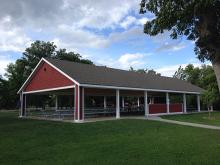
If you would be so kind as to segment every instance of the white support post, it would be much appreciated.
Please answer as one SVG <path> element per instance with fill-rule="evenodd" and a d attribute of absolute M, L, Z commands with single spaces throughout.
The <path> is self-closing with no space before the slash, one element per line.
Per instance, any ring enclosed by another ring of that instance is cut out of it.
<path fill-rule="evenodd" d="M 149 114 L 149 110 L 148 101 L 148 96 L 147 91 L 144 91 L 144 98 L 145 112 L 145 113 L 146 118 Z"/>
<path fill-rule="evenodd" d="M 197 95 L 197 107 L 199 113 L 201 111 L 200 104 L 200 95 Z"/>
<path fill-rule="evenodd" d="M 104 109 L 108 108 L 107 107 L 107 100 L 105 95 L 104 97 Z"/>
<path fill-rule="evenodd" d="M 186 100 L 186 94 L 184 92 L 183 97 L 183 112 L 186 113 L 187 113 Z"/>
<path fill-rule="evenodd" d="M 55 100 L 55 110 L 58 110 L 58 95 L 56 95 Z"/>
<path fill-rule="evenodd" d="M 74 91 L 74 120 L 75 122 L 79 122 L 80 118 L 80 87 L 77 85 L 76 84 Z"/>
<path fill-rule="evenodd" d="M 77 105 L 78 109 L 77 120 L 80 121 L 80 98 L 81 100 L 80 95 L 80 86 L 78 86 L 78 94 L 77 92 L 78 98 L 78 107 Z"/>
<path fill-rule="evenodd" d="M 154 97 L 152 97 L 152 101 L 151 104 L 154 104 Z"/>
<path fill-rule="evenodd" d="M 138 96 L 137 101 L 137 105 L 139 108 L 140 104 L 140 100 Z"/>
<path fill-rule="evenodd" d="M 84 112 L 85 102 L 84 89 L 83 87 L 82 89 L 82 110 L 81 108 L 82 112 L 82 121 L 84 121 Z"/>
<path fill-rule="evenodd" d="M 125 107 L 124 102 L 124 97 L 122 97 L 122 108 L 124 108 Z"/>
<path fill-rule="evenodd" d="M 22 91 L 20 94 L 20 117 L 25 117 L 26 115 L 26 96 L 25 93 L 24 95 Z"/>
<path fill-rule="evenodd" d="M 27 99 L 27 94 L 25 94 L 24 97 L 24 114 L 25 118 L 26 116 L 27 110 L 26 112 L 27 106 L 27 101 L 26 97 Z"/>
<path fill-rule="evenodd" d="M 213 111 L 213 105 L 210 106 L 210 111 L 214 112 Z"/>
<path fill-rule="evenodd" d="M 120 118 L 120 93 L 118 89 L 116 91 L 116 117 L 117 119 Z"/>
<path fill-rule="evenodd" d="M 74 100 L 75 107 L 75 111 L 74 118 L 75 122 L 82 122 L 84 119 L 84 88 L 79 86 L 76 86 L 75 89 L 75 102 Z"/>
<path fill-rule="evenodd" d="M 22 91 L 20 94 L 20 110 L 19 117 L 22 117 L 22 114 L 23 104 Z"/>
<path fill-rule="evenodd" d="M 167 91 L 166 96 L 166 100 L 167 112 L 169 115 L 170 111 L 170 104 L 169 93 Z"/>

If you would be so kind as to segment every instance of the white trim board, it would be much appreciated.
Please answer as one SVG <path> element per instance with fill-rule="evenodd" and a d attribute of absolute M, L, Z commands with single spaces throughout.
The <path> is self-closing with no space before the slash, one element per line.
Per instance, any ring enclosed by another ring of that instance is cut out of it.
<path fill-rule="evenodd" d="M 26 80 L 18 91 L 17 94 L 19 94 L 23 88 L 24 88 L 27 83 L 31 78 L 39 66 L 42 62 L 43 60 L 45 62 L 56 70 L 69 79 L 74 83 L 79 85 L 79 83 L 75 80 L 66 74 L 55 66 L 45 59 L 43 57 L 38 63 L 32 72 Z"/>
<path fill-rule="evenodd" d="M 70 85 L 72 86 L 66 86 L 62 87 L 52 88 L 44 89 L 31 91 L 23 92 L 25 94 L 37 93 L 41 92 L 45 92 L 57 90 L 67 89 L 71 88 L 75 88 L 75 85 Z"/>
<path fill-rule="evenodd" d="M 133 90 L 146 91 L 159 92 L 163 92 L 176 93 L 195 94 L 199 94 L 199 95 L 202 93 L 196 92 L 182 91 L 168 90 L 152 89 L 137 88 L 127 87 L 123 87 L 111 86 L 97 85 L 85 84 L 81 84 L 81 86 L 91 88 L 101 88 L 105 89 L 105 88 L 110 89 L 114 89 L 129 90 Z"/>
<path fill-rule="evenodd" d="M 18 91 L 17 94 L 19 94 L 28 81 L 32 76 L 36 70 L 43 60 L 43 57 L 38 63 L 32 72 L 26 80 Z"/>

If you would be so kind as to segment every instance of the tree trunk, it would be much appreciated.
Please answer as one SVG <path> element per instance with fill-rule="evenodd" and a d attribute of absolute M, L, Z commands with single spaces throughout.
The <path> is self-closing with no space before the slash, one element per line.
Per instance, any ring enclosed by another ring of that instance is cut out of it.
<path fill-rule="evenodd" d="M 213 67 L 217 80 L 219 91 L 220 94 L 220 61 L 218 62 L 212 62 Z"/>

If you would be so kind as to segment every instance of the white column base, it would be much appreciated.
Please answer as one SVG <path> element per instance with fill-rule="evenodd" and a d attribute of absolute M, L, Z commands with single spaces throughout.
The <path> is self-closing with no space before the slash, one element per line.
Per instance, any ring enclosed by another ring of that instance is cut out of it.
<path fill-rule="evenodd" d="M 74 123 L 84 123 L 84 120 L 74 120 Z"/>

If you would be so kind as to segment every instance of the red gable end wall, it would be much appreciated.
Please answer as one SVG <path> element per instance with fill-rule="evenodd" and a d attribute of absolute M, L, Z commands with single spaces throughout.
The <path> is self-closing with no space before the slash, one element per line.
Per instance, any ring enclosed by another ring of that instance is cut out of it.
<path fill-rule="evenodd" d="M 48 64 L 44 62 L 44 63 L 40 65 L 40 67 L 34 74 L 32 78 L 29 82 L 24 91 L 26 92 L 28 91 L 32 91 L 46 89 L 62 87 L 74 85 L 74 83 L 69 79 L 63 75 L 55 69 Z"/>

